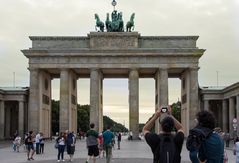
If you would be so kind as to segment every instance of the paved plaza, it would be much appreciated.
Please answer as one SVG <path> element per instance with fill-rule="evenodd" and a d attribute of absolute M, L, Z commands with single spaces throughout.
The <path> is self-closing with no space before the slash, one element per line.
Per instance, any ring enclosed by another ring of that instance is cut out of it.
<path fill-rule="evenodd" d="M 150 149 L 144 140 L 138 141 L 129 141 L 124 137 L 121 144 L 121 150 L 116 150 L 118 149 L 113 150 L 113 156 L 112 163 L 148 163 L 153 162 L 152 159 L 152 154 Z M 0 145 L 0 158 L 1 158 L 0 162 L 3 163 L 22 163 L 26 162 L 45 163 L 53 163 L 57 162 L 57 151 L 54 147 L 54 141 L 47 141 L 45 144 L 45 153 L 40 155 L 35 155 L 35 160 L 33 161 L 27 161 L 26 154 L 23 149 L 23 145 L 21 148 L 19 153 L 15 152 L 13 152 L 11 146 L 10 142 L 1 142 Z M 85 140 L 78 140 L 77 142 L 75 155 L 74 156 L 75 158 L 73 162 L 76 163 L 84 163 L 86 159 L 87 155 L 87 152 Z M 188 152 L 185 147 L 185 142 L 184 145 L 183 150 L 181 155 L 182 157 L 182 163 L 189 163 L 190 161 L 189 162 Z M 226 149 L 229 159 L 229 163 L 235 163 L 235 156 L 233 156 L 232 151 L 231 149 Z M 98 158 L 96 162 L 101 163 L 105 162 L 105 158 Z M 65 153 L 65 159 L 67 163 L 68 161 L 69 157 Z"/>

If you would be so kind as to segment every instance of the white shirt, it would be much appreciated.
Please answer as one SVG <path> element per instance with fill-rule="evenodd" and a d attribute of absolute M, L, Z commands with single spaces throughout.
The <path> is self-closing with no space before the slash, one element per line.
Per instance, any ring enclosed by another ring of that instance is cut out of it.
<path fill-rule="evenodd" d="M 41 137 L 39 133 L 38 133 L 35 138 L 35 142 L 38 143 L 40 143 L 40 137 Z"/>

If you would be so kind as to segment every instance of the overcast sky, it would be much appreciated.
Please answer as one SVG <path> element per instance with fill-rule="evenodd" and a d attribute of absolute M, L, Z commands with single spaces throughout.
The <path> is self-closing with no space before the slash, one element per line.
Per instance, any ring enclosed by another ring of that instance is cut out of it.
<path fill-rule="evenodd" d="M 117 10 L 123 12 L 124 22 L 128 21 L 131 14 L 135 12 L 135 30 L 139 32 L 142 36 L 166 36 L 197 35 L 199 36 L 197 47 L 207 50 L 200 60 L 199 83 L 200 86 L 213 86 L 217 85 L 217 71 L 219 85 L 226 86 L 239 81 L 239 61 L 238 57 L 239 53 L 239 0 L 118 0 Z M 16 86 L 29 86 L 29 73 L 27 69 L 28 65 L 27 59 L 19 50 L 31 47 L 31 43 L 28 36 L 86 36 L 90 31 L 94 31 L 95 20 L 94 19 L 94 13 L 98 13 L 101 19 L 105 20 L 106 12 L 112 12 L 111 0 L 0 0 L 0 86 L 13 86 L 13 71 L 16 75 Z M 104 114 L 108 115 L 122 123 L 128 123 L 128 83 L 127 79 L 118 80 L 104 80 Z M 146 80 L 140 80 L 140 121 L 145 121 L 146 113 L 150 116 L 153 111 L 154 103 L 154 82 L 151 78 Z M 89 103 L 89 80 L 79 80 L 78 100 L 80 104 L 85 104 Z M 169 79 L 170 98 L 170 102 L 175 102 L 180 96 L 180 81 L 175 79 Z M 58 98 L 59 90 L 59 80 L 53 80 L 53 90 L 54 98 Z M 111 92 L 118 92 L 112 96 Z"/>

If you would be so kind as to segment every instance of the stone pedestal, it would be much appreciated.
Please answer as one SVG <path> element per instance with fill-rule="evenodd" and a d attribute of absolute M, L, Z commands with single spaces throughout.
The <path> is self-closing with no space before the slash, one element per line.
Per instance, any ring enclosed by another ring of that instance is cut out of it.
<path fill-rule="evenodd" d="M 199 112 L 200 111 L 198 105 L 198 68 L 190 68 L 189 72 L 190 76 L 190 92 L 189 105 L 190 103 L 189 112 L 189 127 L 192 128 L 194 127 L 194 122 L 197 112 Z"/>
<path fill-rule="evenodd" d="M 167 69 L 159 69 L 156 73 L 155 77 L 156 81 L 156 95 L 155 99 L 156 99 L 155 103 L 156 103 L 155 111 L 162 106 L 168 106 L 168 73 Z M 160 129 L 159 120 L 156 120 L 155 125 L 155 132 L 158 133 L 160 132 Z M 159 118 L 161 119 L 165 116 L 163 115 Z"/>
<path fill-rule="evenodd" d="M 236 109 L 237 119 L 238 123 L 236 123 L 239 124 L 239 95 L 237 95 L 236 98 Z M 237 130 L 237 135 L 239 135 L 239 125 L 238 125 Z"/>
<path fill-rule="evenodd" d="M 228 132 L 228 126 L 227 128 L 228 124 L 228 114 L 227 101 L 225 100 L 223 100 L 222 105 L 222 115 L 223 113 L 222 120 L 223 132 Z"/>
<path fill-rule="evenodd" d="M 69 70 L 67 69 L 62 69 L 60 75 L 60 120 L 60 125 L 59 132 L 64 132 L 65 130 L 69 130 L 70 123 L 69 122 L 69 105 L 70 101 L 69 96 Z"/>
<path fill-rule="evenodd" d="M 204 100 L 204 110 L 209 111 L 209 100 Z"/>
<path fill-rule="evenodd" d="M 39 70 L 37 69 L 30 69 L 30 85 L 29 102 L 28 119 L 28 130 L 31 131 L 38 132 L 39 130 L 39 108 L 40 110 L 39 105 L 40 100 L 39 95 Z"/>
<path fill-rule="evenodd" d="M 129 128 L 131 132 L 132 130 L 133 135 L 133 139 L 138 139 L 139 135 L 139 75 L 137 70 L 135 69 L 131 69 L 129 73 Z"/>
<path fill-rule="evenodd" d="M 90 76 L 90 123 L 94 123 L 95 125 L 95 129 L 100 132 L 104 131 L 103 130 L 103 121 L 102 116 L 103 118 L 102 103 L 102 87 L 103 83 L 102 82 L 103 76 L 99 69 L 91 69 Z"/>
<path fill-rule="evenodd" d="M 3 139 L 5 135 L 5 110 L 4 101 L 0 101 L 0 132 L 1 130 L 0 135 L 0 139 Z"/>
<path fill-rule="evenodd" d="M 234 108 L 235 110 L 234 98 L 232 97 L 230 98 L 229 99 L 229 131 L 232 136 L 233 132 L 233 122 L 232 122 L 235 117 L 235 115 Z"/>
<path fill-rule="evenodd" d="M 23 139 L 24 135 L 24 102 L 23 101 L 19 101 L 19 105 L 18 110 L 19 108 L 18 115 L 18 133 Z"/>

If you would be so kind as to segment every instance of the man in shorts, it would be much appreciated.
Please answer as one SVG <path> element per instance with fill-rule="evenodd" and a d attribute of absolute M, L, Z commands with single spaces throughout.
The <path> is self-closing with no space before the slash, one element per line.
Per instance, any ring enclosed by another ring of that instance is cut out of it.
<path fill-rule="evenodd" d="M 25 141 L 27 152 L 27 159 L 28 161 L 33 160 L 34 160 L 33 156 L 35 152 L 34 145 L 34 140 L 35 142 L 34 138 L 33 131 L 29 131 L 28 137 L 27 137 Z M 30 156 L 31 154 L 31 158 Z"/>
<path fill-rule="evenodd" d="M 75 138 L 74 132 L 69 132 L 68 130 L 66 131 L 67 135 L 66 141 L 67 149 L 67 154 L 69 155 L 70 159 L 69 161 L 71 162 L 73 161 L 73 157 L 75 150 L 76 136 Z"/>
<path fill-rule="evenodd" d="M 96 157 L 99 155 L 98 142 L 98 138 L 99 136 L 98 131 L 97 133 L 94 129 L 95 125 L 96 124 L 92 123 L 90 125 L 90 130 L 88 130 L 86 134 L 87 140 L 86 140 L 88 151 L 88 157 L 86 161 L 86 163 L 88 163 L 91 157 L 93 159 L 93 163 L 97 162 L 96 161 Z"/>

